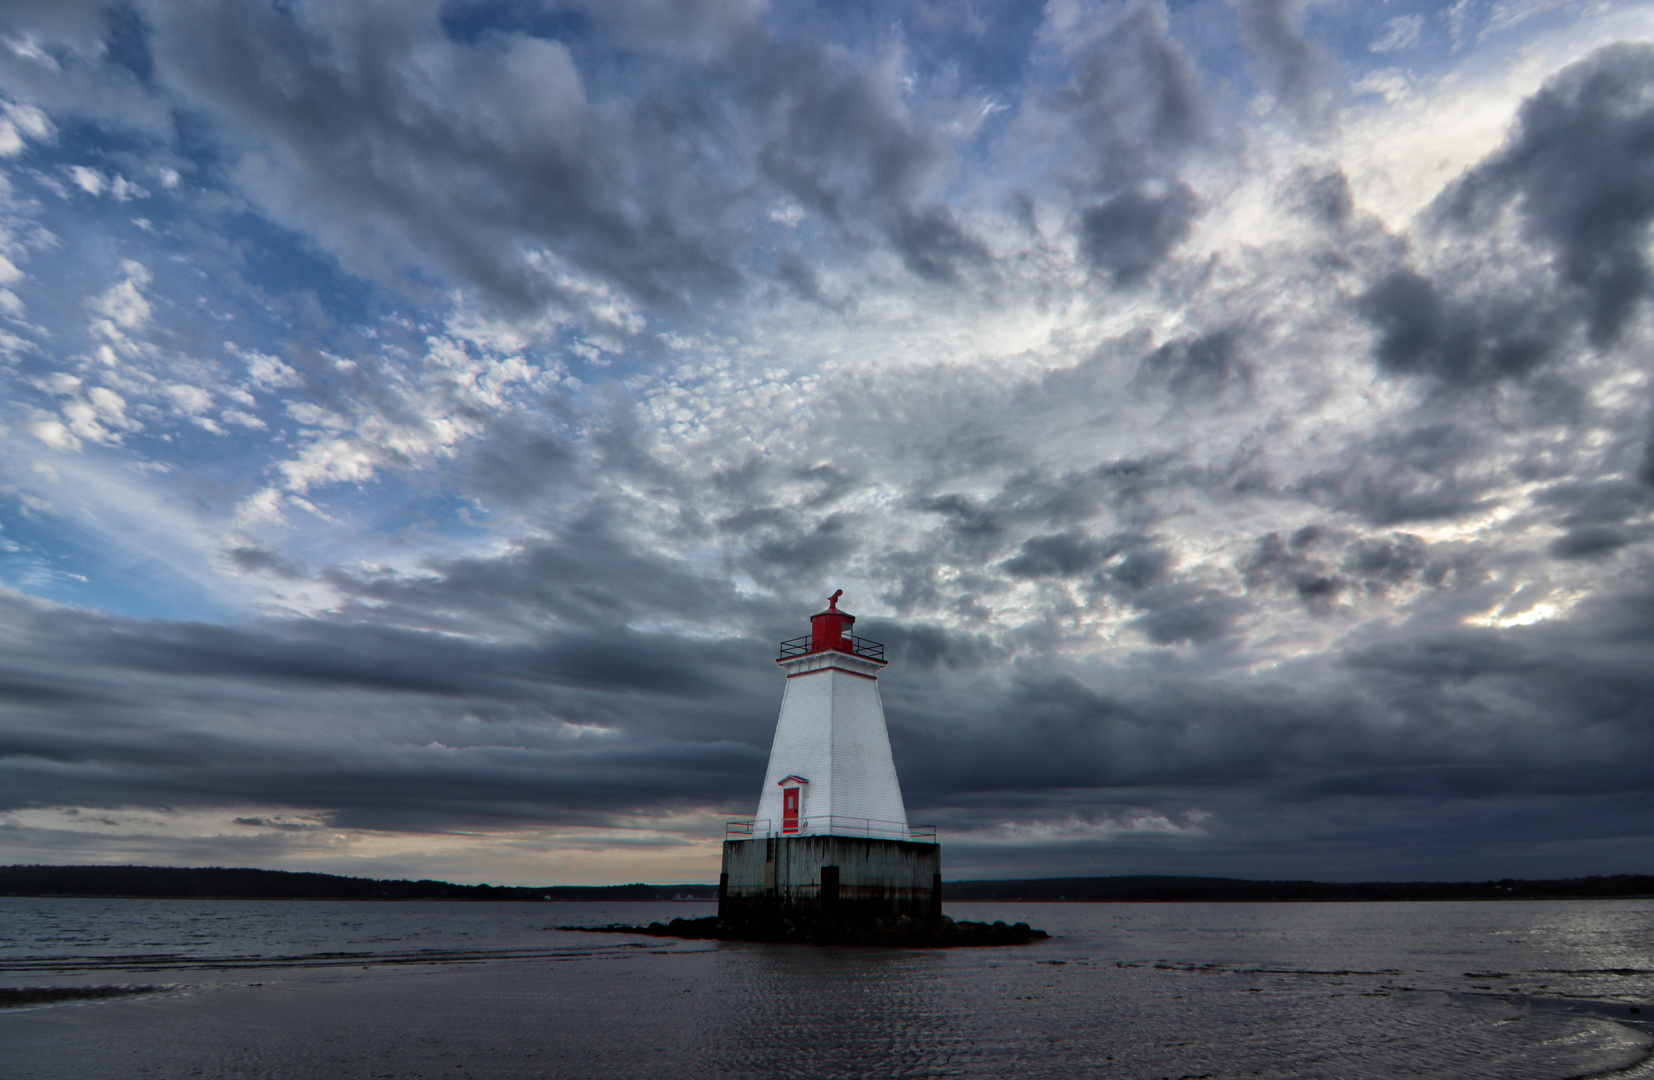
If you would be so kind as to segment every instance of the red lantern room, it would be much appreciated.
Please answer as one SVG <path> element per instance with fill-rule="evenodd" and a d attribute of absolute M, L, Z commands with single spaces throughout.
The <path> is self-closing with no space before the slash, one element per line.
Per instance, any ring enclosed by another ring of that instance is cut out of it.
<path fill-rule="evenodd" d="M 851 651 L 852 634 L 855 617 L 838 609 L 837 602 L 844 590 L 840 589 L 829 598 L 829 609 L 811 616 L 811 652 L 830 651 Z"/>

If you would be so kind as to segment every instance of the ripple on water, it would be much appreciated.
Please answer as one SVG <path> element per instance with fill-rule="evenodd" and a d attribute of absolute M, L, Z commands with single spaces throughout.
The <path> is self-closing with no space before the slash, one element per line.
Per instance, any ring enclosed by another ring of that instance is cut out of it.
<path fill-rule="evenodd" d="M 464 1075 L 472 1077 L 635 1077 L 671 1074 L 743 1077 L 1239 1077 L 1373 1079 L 1404 1075 L 1462 1080 L 1582 1077 L 1637 1066 L 1654 1045 L 1647 1005 L 1654 989 L 1654 902 L 1281 905 L 956 905 L 956 918 L 1034 922 L 1059 935 L 1054 941 L 1022 948 L 926 952 L 618 940 L 546 930 L 562 922 L 644 922 L 705 913 L 699 905 L 453 904 L 224 904 L 102 901 L 28 909 L 0 899 L 0 972 L 112 983 L 111 971 L 222 970 L 191 993 L 0 1016 L 10 1071 L 19 1077 L 225 1075 Z"/>

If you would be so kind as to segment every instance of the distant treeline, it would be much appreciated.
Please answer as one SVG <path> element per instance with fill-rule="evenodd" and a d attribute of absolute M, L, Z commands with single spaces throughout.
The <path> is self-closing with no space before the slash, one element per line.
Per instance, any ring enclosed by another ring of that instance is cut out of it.
<path fill-rule="evenodd" d="M 943 883 L 945 901 L 1078 901 L 1107 902 L 1463 900 L 1476 899 L 1593 899 L 1654 897 L 1654 875 L 1612 875 L 1571 879 L 1539 880 L 1508 879 L 1482 882 L 1328 883 L 1309 881 L 1259 881 L 1219 878 L 1150 876 L 960 881 Z"/>
<path fill-rule="evenodd" d="M 682 899 L 716 900 L 716 884 L 522 887 L 480 885 L 470 886 L 430 880 L 385 880 L 254 869 L 118 866 L 0 866 L 0 895 L 177 898 L 539 901 L 548 900 L 655 901 Z M 1482 882 L 1336 883 L 1155 876 L 963 881 L 944 882 L 943 893 L 947 901 L 1067 901 L 1116 902 L 1445 900 L 1494 899 L 1590 899 L 1654 897 L 1654 875 L 1617 875 L 1555 880 L 1508 879 Z"/>
<path fill-rule="evenodd" d="M 717 885 L 658 886 L 645 884 L 599 887 L 557 886 L 540 887 L 472 886 L 429 880 L 380 880 L 323 874 L 236 868 L 187 868 L 131 866 L 13 866 L 0 867 L 0 895 L 177 898 L 416 900 L 670 900 L 682 897 L 716 899 Z"/>

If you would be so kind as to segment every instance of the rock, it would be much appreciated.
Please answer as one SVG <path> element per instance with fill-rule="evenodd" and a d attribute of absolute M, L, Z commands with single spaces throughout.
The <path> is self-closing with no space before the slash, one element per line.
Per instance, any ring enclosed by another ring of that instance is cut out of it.
<path fill-rule="evenodd" d="M 669 923 L 656 922 L 644 927 L 616 924 L 598 927 L 560 926 L 558 930 L 733 941 L 912 948 L 987 947 L 1027 944 L 1049 938 L 1049 934 L 1025 924 L 957 922 L 945 916 L 934 920 L 918 920 L 905 916 L 894 918 L 855 918 L 776 916 L 732 920 L 713 917 L 697 919 L 674 919 Z"/>

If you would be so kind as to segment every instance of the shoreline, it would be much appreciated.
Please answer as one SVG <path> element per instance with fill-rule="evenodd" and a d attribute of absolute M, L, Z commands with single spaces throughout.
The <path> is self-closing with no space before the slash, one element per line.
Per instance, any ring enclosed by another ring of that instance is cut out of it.
<path fill-rule="evenodd" d="M 378 879 L 252 868 L 49 865 L 0 865 L 0 896 L 45 898 L 170 899 L 416 900 L 542 902 L 703 902 L 717 899 L 716 884 L 580 886 L 518 886 L 466 885 L 430 880 Z M 1561 879 L 1507 879 L 1466 882 L 1329 882 L 1156 875 L 955 880 L 942 882 L 943 903 L 1018 902 L 1117 903 L 1442 901 L 1447 900 L 1654 900 L 1654 875 L 1617 874 Z"/>

